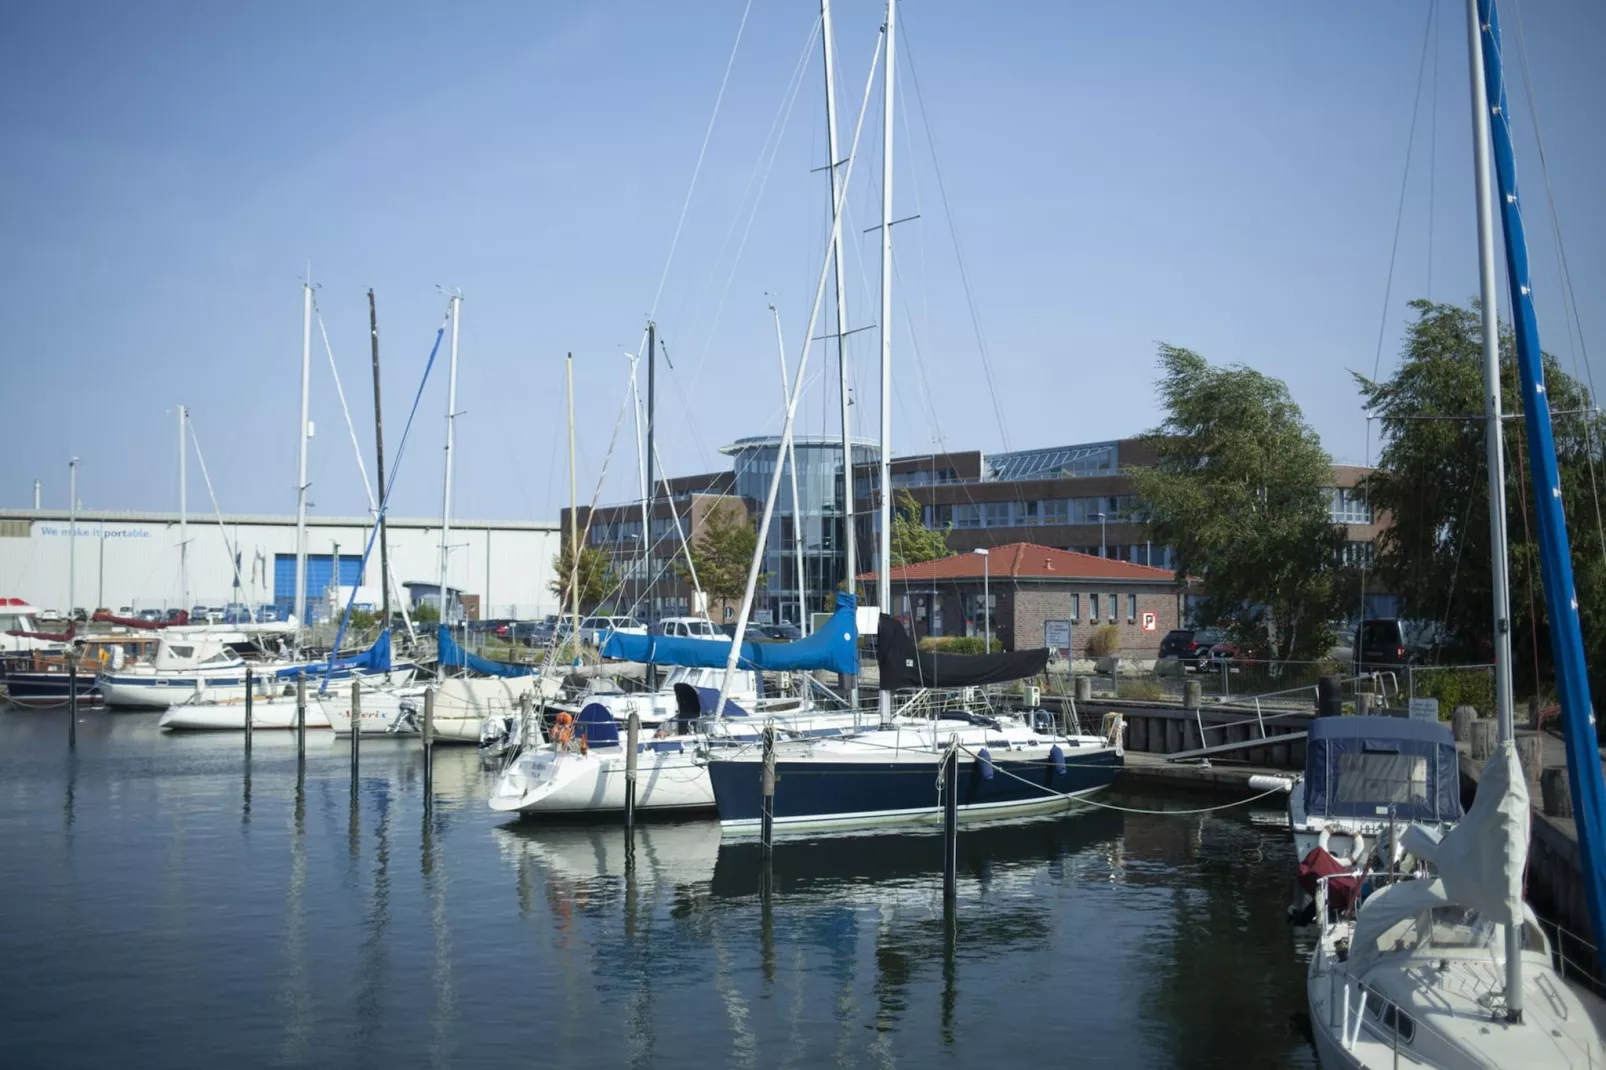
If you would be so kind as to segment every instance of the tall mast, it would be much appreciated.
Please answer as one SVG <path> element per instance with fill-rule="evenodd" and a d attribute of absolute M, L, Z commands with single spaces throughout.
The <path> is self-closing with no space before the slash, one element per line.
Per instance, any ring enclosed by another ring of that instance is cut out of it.
<path fill-rule="evenodd" d="M 651 527 L 651 505 L 655 497 L 654 447 L 655 435 L 655 400 L 656 332 L 655 323 L 649 319 L 647 335 L 646 494 L 645 522 L 642 535 L 647 572 L 646 617 L 649 622 L 653 619 L 656 607 L 653 602 L 656 577 L 653 562 Z M 646 682 L 648 690 L 656 690 L 658 681 L 656 664 L 649 661 L 646 670 Z"/>
<path fill-rule="evenodd" d="M 189 595 L 187 581 L 187 489 L 186 466 L 186 432 L 187 408 L 180 404 L 177 408 L 178 421 L 179 479 L 179 531 L 180 565 L 179 569 L 180 589 L 180 609 L 188 611 L 189 603 Z"/>
<path fill-rule="evenodd" d="M 570 491 L 570 599 L 573 617 L 570 641 L 573 665 L 578 665 L 580 661 L 580 632 L 579 587 L 580 552 L 578 530 L 576 491 L 576 464 L 573 393 L 573 374 L 572 351 L 566 355 L 566 374 Z"/>
<path fill-rule="evenodd" d="M 831 250 L 835 300 L 836 336 L 838 350 L 843 479 L 841 517 L 843 528 L 843 550 L 844 578 L 849 592 L 856 592 L 857 560 L 855 518 L 855 485 L 851 425 L 849 376 L 845 339 L 846 329 L 845 291 L 840 262 L 840 234 L 833 225 Z M 835 219 L 838 189 L 838 143 L 836 121 L 834 73 L 834 34 L 831 21 L 830 0 L 821 0 L 821 12 L 829 166 L 833 223 Z M 857 677 L 852 677 L 848 687 L 850 708 L 857 709 L 859 701 Z"/>
<path fill-rule="evenodd" d="M 891 415 L 892 233 L 892 220 L 896 30 L 895 25 L 896 0 L 887 0 L 885 25 L 886 53 L 883 87 L 883 118 L 880 309 L 879 330 L 881 344 L 880 435 L 880 471 L 878 590 L 879 608 L 884 615 L 892 612 L 891 579 L 892 510 L 891 471 Z M 889 721 L 892 714 L 892 693 L 882 688 L 878 692 L 881 721 Z"/>
<path fill-rule="evenodd" d="M 630 368 L 631 401 L 637 448 L 638 474 L 640 485 L 641 534 L 636 543 L 638 560 L 632 566 L 639 569 L 634 587 L 634 606 L 643 606 L 646 593 L 644 580 L 649 554 L 647 535 L 649 528 L 649 513 L 648 472 L 642 424 L 642 407 L 637 372 L 638 355 L 630 355 Z"/>
<path fill-rule="evenodd" d="M 69 571 L 67 616 L 70 624 L 75 621 L 76 601 L 75 585 L 76 579 L 75 553 L 77 518 L 76 472 L 79 461 L 77 457 L 72 457 L 69 462 Z"/>
<path fill-rule="evenodd" d="M 310 278 L 304 285 L 304 311 L 298 451 L 296 554 L 294 599 L 294 613 L 296 621 L 296 646 L 300 647 L 306 628 L 306 552 L 307 476 L 307 445 L 309 434 L 309 403 L 312 297 Z"/>
<path fill-rule="evenodd" d="M 452 457 L 455 419 L 461 297 L 455 294 L 451 298 L 451 313 L 452 329 L 450 349 L 442 513 L 439 577 L 439 623 L 449 624 L 448 569 L 452 481 L 453 471 Z"/>
<path fill-rule="evenodd" d="M 382 504 L 386 499 L 385 465 L 383 441 L 379 343 L 375 296 L 371 287 L 367 294 L 370 312 L 371 354 L 374 404 L 378 497 Z M 376 510 L 381 562 L 382 628 L 390 628 L 391 613 L 387 531 L 384 510 Z"/>
<path fill-rule="evenodd" d="M 1514 738 L 1506 520 L 1506 505 L 1499 353 L 1498 295 L 1496 290 L 1492 176 L 1489 149 L 1490 134 L 1477 0 L 1467 0 L 1470 77 L 1473 111 L 1473 137 L 1485 411 L 1486 469 L 1488 474 L 1496 704 L 1499 741 L 1510 744 Z M 1516 921 L 1506 929 L 1506 995 L 1508 1016 L 1514 1021 L 1522 1018 L 1521 949 L 1522 904 L 1514 904 Z"/>

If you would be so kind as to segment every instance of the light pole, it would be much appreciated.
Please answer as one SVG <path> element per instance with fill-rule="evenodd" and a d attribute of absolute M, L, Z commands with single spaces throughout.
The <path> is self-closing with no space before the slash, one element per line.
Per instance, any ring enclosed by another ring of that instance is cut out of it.
<path fill-rule="evenodd" d="M 1106 544 L 1106 524 L 1107 514 L 1103 512 L 1098 512 L 1097 516 L 1100 521 L 1101 532 L 1100 553 L 1099 555 L 1101 559 L 1107 557 Z"/>
<path fill-rule="evenodd" d="M 990 653 L 991 636 L 990 629 L 990 554 L 987 548 L 975 548 L 973 553 L 983 558 L 984 578 L 984 620 L 985 652 Z"/>

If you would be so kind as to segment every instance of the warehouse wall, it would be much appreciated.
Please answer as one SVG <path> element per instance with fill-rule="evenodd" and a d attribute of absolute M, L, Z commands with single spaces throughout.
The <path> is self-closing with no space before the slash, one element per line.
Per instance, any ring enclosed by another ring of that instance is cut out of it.
<path fill-rule="evenodd" d="M 179 525 L 175 515 L 84 512 L 78 517 L 76 546 L 76 605 L 86 608 L 131 606 L 135 609 L 180 606 Z M 559 609 L 548 587 L 560 541 L 556 524 L 467 521 L 454 521 L 450 535 L 449 584 L 481 598 L 483 616 L 535 617 Z M 241 587 L 236 594 L 232 558 L 215 519 L 192 519 L 187 528 L 189 605 L 221 606 L 234 600 L 254 604 L 273 601 L 275 558 L 296 551 L 294 518 L 224 516 L 228 542 L 239 548 Z M 69 524 L 64 512 L 0 511 L 0 596 L 20 597 L 41 608 L 68 609 Z M 391 570 L 398 584 L 411 580 L 434 582 L 439 578 L 439 523 L 398 518 L 389 524 Z M 341 556 L 361 555 L 370 533 L 359 518 L 308 518 L 307 553 L 329 555 L 337 542 Z M 376 545 L 363 586 L 378 591 L 378 550 Z"/>

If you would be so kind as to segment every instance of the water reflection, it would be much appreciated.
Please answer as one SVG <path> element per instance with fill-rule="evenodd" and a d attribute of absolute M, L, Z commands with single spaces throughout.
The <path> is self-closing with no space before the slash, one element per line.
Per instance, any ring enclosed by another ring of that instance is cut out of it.
<path fill-rule="evenodd" d="M 290 865 L 282 943 L 282 955 L 284 962 L 284 981 L 279 1001 L 285 1012 L 284 1033 L 281 1043 L 281 1062 L 299 1063 L 305 1060 L 312 1031 L 312 999 L 305 943 L 305 902 L 307 878 L 306 821 L 306 770 L 304 755 L 298 755 L 290 828 Z"/>

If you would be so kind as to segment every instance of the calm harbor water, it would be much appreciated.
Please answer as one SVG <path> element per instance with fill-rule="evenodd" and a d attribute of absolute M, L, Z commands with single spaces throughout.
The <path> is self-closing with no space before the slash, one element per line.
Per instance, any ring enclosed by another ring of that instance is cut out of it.
<path fill-rule="evenodd" d="M 365 740 L 355 808 L 345 742 L 311 731 L 300 783 L 293 734 L 258 732 L 248 766 L 240 734 L 163 737 L 153 715 L 84 713 L 75 754 L 68 755 L 64 713 L 5 711 L 0 717 L 0 1066 L 681 1067 L 944 1066 L 1275 1067 L 1316 1065 L 1302 1028 L 1304 951 L 1282 918 L 1293 862 L 1286 831 L 1253 823 L 1245 813 L 1152 816 L 1098 811 L 962 831 L 957 925 L 944 923 L 938 838 L 905 833 L 778 843 L 767 890 L 756 844 L 722 843 L 714 823 L 650 824 L 638 830 L 630 867 L 622 828 L 511 823 L 482 804 L 489 781 L 471 750 L 437 750 L 434 809 L 426 816 L 417 741 Z M 1206 806 L 1211 799 L 1116 795 L 1109 801 L 1149 808 Z"/>

